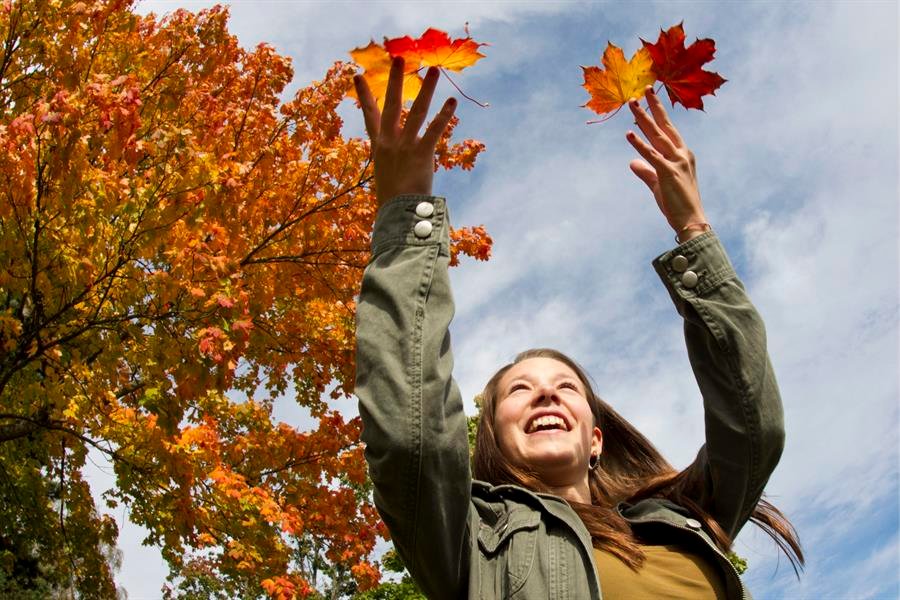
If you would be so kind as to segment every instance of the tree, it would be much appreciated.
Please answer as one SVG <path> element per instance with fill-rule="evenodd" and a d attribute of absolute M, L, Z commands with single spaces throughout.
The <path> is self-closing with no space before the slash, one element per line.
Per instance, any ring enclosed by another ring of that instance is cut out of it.
<path fill-rule="evenodd" d="M 337 109 L 350 86 L 354 65 L 336 61 L 321 80 L 299 90 L 288 103 L 278 98 L 292 78 L 291 62 L 265 43 L 246 51 L 227 30 L 228 10 L 178 11 L 163 18 L 133 14 L 130 0 L 6 0 L 0 7 L 0 351 L 0 557 L 4 578 L 92 597 L 115 596 L 110 556 L 117 534 L 115 522 L 97 509 L 82 474 L 89 447 L 109 456 L 117 483 L 104 499 L 109 508 L 124 502 L 133 521 L 149 529 L 148 543 L 160 545 L 171 570 L 169 596 L 285 597 L 315 594 L 317 574 L 304 559 L 309 548 L 360 590 L 373 586 L 380 575 L 371 555 L 376 539 L 386 534 L 369 497 L 357 419 L 346 420 L 328 401 L 353 392 L 354 305 L 375 211 L 367 140 L 343 137 Z M 451 144 L 449 131 L 436 152 L 436 167 L 470 169 L 483 146 L 471 140 Z M 312 432 L 272 421 L 273 400 L 291 393 L 319 424 Z M 491 242 L 481 227 L 454 231 L 454 250 L 487 259 Z M 39 572 L 35 564 L 53 565 L 52 573 Z"/>

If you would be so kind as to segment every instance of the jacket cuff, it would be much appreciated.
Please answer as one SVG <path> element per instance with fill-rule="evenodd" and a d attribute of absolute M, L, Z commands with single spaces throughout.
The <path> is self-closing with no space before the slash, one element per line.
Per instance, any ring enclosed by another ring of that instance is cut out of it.
<path fill-rule="evenodd" d="M 375 220 L 371 244 L 372 258 L 388 249 L 400 246 L 424 246 L 439 245 L 441 254 L 449 255 L 449 218 L 447 211 L 445 198 L 437 196 L 417 194 L 402 194 L 393 198 L 380 207 Z"/>
<path fill-rule="evenodd" d="M 708 231 L 653 259 L 652 264 L 669 293 L 679 312 L 682 313 L 684 301 L 705 296 L 724 282 L 738 278 L 720 241 L 713 231 Z"/>

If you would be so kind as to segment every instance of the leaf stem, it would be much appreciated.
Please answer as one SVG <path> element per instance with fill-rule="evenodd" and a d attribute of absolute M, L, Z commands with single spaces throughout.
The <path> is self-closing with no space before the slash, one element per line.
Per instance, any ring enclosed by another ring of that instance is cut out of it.
<path fill-rule="evenodd" d="M 489 103 L 484 103 L 480 102 L 469 96 L 464 92 L 461 89 L 453 80 L 446 71 L 443 67 L 439 67 L 440 72 L 444 75 L 462 96 L 472 102 L 483 108 L 486 108 L 490 106 Z"/>
<path fill-rule="evenodd" d="M 585 122 L 588 124 L 596 124 L 605 122 L 611 118 L 621 110 L 624 105 L 625 104 L 621 105 L 614 111 L 605 117 L 601 119 Z"/>

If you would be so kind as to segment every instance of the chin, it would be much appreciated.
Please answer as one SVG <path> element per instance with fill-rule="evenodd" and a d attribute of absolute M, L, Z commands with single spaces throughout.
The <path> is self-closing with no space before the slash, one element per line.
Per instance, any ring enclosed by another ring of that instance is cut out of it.
<path fill-rule="evenodd" d="M 527 464 L 531 469 L 540 473 L 546 473 L 550 474 L 562 471 L 569 471 L 577 467 L 578 461 L 576 457 L 570 453 L 547 453 L 538 455 L 532 455 L 527 458 Z"/>

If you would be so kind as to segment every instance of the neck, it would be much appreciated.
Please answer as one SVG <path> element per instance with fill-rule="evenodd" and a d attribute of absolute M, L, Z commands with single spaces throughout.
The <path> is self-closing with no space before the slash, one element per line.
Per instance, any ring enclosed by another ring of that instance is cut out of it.
<path fill-rule="evenodd" d="M 548 486 L 550 493 L 561 497 L 571 502 L 576 502 L 584 504 L 591 504 L 591 498 L 589 486 L 586 477 L 584 480 L 576 484 L 561 486 Z"/>

